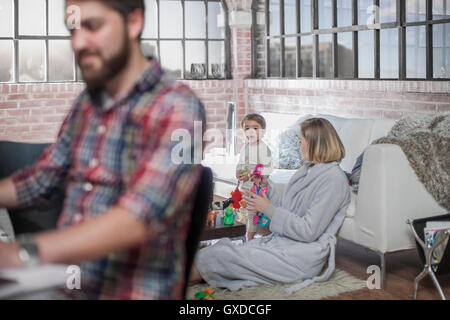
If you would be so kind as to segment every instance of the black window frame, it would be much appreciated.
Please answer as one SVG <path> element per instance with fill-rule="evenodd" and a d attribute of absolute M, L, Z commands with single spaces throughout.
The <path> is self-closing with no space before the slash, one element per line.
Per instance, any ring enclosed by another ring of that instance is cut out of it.
<path fill-rule="evenodd" d="M 177 1 L 182 3 L 182 9 L 183 21 L 182 23 L 183 37 L 179 38 L 160 38 L 160 8 L 159 3 L 161 0 L 156 0 L 157 4 L 157 18 L 158 22 L 157 31 L 157 38 L 146 37 L 142 37 L 140 41 L 156 41 L 158 53 L 158 57 L 160 57 L 160 41 L 181 41 L 183 54 L 182 62 L 183 66 L 181 80 L 198 80 L 185 77 L 186 64 L 186 54 L 185 45 L 186 41 L 205 41 L 206 73 L 206 78 L 201 80 L 221 80 L 232 79 L 231 68 L 231 49 L 230 45 L 231 31 L 229 25 L 229 19 L 228 8 L 225 0 L 162 0 L 164 1 Z M 185 2 L 205 2 L 206 38 L 185 38 Z M 208 2 L 219 2 L 222 6 L 224 12 L 225 34 L 224 39 L 209 39 L 208 32 Z M 224 78 L 214 78 L 209 75 L 209 71 L 208 42 L 224 42 L 225 54 Z"/>
<path fill-rule="evenodd" d="M 299 11 L 300 0 L 295 0 L 296 8 L 296 34 L 284 34 L 284 0 L 279 0 L 280 20 L 280 35 L 270 35 L 270 15 L 269 6 L 270 0 L 264 0 L 265 6 L 266 40 L 266 77 L 274 79 L 280 78 L 285 79 L 300 79 L 309 78 L 345 80 L 357 79 L 362 80 L 388 80 L 429 81 L 448 81 L 450 78 L 433 78 L 433 25 L 450 23 L 450 18 L 438 20 L 433 20 L 433 0 L 426 0 L 426 17 L 424 21 L 406 22 L 406 0 L 396 0 L 396 22 L 380 23 L 379 10 L 375 16 L 375 23 L 371 25 L 358 25 L 358 0 L 352 0 L 352 26 L 337 27 L 337 0 L 332 0 L 332 27 L 327 29 L 318 29 L 318 0 L 311 0 L 311 32 L 302 33 L 300 29 L 301 24 Z M 426 38 L 426 78 L 406 78 L 406 28 L 414 26 L 425 26 Z M 398 29 L 398 57 L 398 78 L 380 78 L 380 29 Z M 374 30 L 374 78 L 360 78 L 358 72 L 358 31 Z M 339 77 L 338 68 L 338 46 L 337 35 L 344 32 L 352 32 L 353 58 L 353 77 Z M 333 77 L 319 77 L 319 49 L 319 35 L 332 34 L 333 60 Z M 301 77 L 301 36 L 313 35 L 313 77 Z M 289 37 L 296 37 L 297 62 L 296 77 L 286 77 L 285 62 L 285 39 Z M 271 76 L 270 63 L 270 39 L 280 39 L 280 76 Z M 373 5 L 379 8 L 380 0 L 373 0 Z"/>
<path fill-rule="evenodd" d="M 185 71 L 185 40 L 194 41 L 198 40 L 205 41 L 206 71 L 207 76 L 205 80 L 220 80 L 232 78 L 231 69 L 231 60 L 230 37 L 231 33 L 229 25 L 228 9 L 225 0 L 161 0 L 164 1 L 178 1 L 182 3 L 183 11 L 183 38 L 159 38 L 160 31 L 159 20 L 159 4 L 160 0 L 156 0 L 158 11 L 158 38 L 146 38 L 142 37 L 140 41 L 157 41 L 158 53 L 158 57 L 160 48 L 159 43 L 162 40 L 181 40 L 183 52 L 183 65 L 182 76 L 179 80 L 193 80 L 184 77 Z M 49 35 L 49 0 L 45 0 L 46 10 L 46 17 L 45 26 L 46 30 L 45 35 L 19 35 L 19 0 L 13 0 L 13 13 L 14 17 L 13 36 L 5 37 L 0 36 L 0 40 L 12 41 L 13 45 L 13 70 L 12 81 L 8 81 L 0 82 L 0 84 L 30 84 L 37 83 L 41 84 L 46 83 L 83 83 L 73 52 L 73 74 L 74 76 L 72 80 L 49 80 L 49 41 L 56 40 L 71 40 L 70 35 L 65 36 Z M 23 40 L 40 40 L 45 42 L 45 73 L 44 80 L 40 81 L 20 81 L 19 76 L 19 42 Z M 185 15 L 184 8 L 185 1 L 197 1 L 205 3 L 205 8 L 206 38 L 185 38 L 185 26 L 184 19 Z M 208 41 L 220 41 L 224 42 L 225 52 L 225 61 L 224 72 L 225 74 L 223 78 L 215 78 L 209 77 L 208 52 Z M 224 39 L 208 39 L 208 2 L 219 2 L 222 6 L 225 17 L 225 34 Z"/>

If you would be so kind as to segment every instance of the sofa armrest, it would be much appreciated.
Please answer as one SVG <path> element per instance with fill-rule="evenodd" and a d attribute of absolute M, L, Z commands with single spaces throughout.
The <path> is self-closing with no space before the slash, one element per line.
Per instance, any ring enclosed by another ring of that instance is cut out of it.
<path fill-rule="evenodd" d="M 356 208 L 355 221 L 356 225 L 355 236 L 357 242 L 373 249 L 383 252 L 397 251 L 414 247 L 414 239 L 405 221 L 409 218 L 414 219 L 447 213 L 445 209 L 438 204 L 421 183 L 409 163 L 405 155 L 399 146 L 391 144 L 378 144 L 369 146 L 365 151 L 361 175 Z"/>

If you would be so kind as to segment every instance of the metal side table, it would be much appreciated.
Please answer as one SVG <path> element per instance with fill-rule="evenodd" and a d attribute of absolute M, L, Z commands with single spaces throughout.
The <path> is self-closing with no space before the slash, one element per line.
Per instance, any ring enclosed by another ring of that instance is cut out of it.
<path fill-rule="evenodd" d="M 427 275 L 429 275 L 438 291 L 442 300 L 446 300 L 445 296 L 435 274 L 436 269 L 435 271 L 432 261 L 434 251 L 446 240 L 450 238 L 450 229 L 444 230 L 442 231 L 444 235 L 440 240 L 436 242 L 430 247 L 424 242 L 417 232 L 415 225 L 415 221 L 409 219 L 405 222 L 410 225 L 415 238 L 418 245 L 423 251 L 424 258 L 425 258 L 423 271 L 415 278 L 414 283 L 414 288 L 413 299 L 417 298 L 418 285 L 421 280 Z M 448 256 L 446 257 L 445 256 L 448 250 L 447 249 L 440 261 L 441 263 L 444 258 L 449 258 Z"/>

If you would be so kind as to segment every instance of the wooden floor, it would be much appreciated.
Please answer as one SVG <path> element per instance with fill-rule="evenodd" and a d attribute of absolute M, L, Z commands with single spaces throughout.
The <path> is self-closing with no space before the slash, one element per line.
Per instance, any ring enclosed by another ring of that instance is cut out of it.
<path fill-rule="evenodd" d="M 371 289 L 366 288 L 356 291 L 348 292 L 332 298 L 328 298 L 328 300 L 412 300 L 411 296 L 413 292 L 413 282 L 416 276 L 422 271 L 423 267 L 415 249 L 388 254 L 386 259 L 387 273 L 385 290 Z M 380 259 L 378 255 L 371 251 L 343 239 L 338 239 L 336 254 L 336 267 L 349 273 L 355 277 L 366 281 L 371 274 L 367 273 L 367 268 L 372 265 L 380 265 Z M 440 297 L 429 276 L 420 281 L 417 298 L 419 300 L 439 300 Z M 437 277 L 446 298 L 450 300 L 450 273 Z M 215 196 L 213 201 L 222 201 L 225 199 Z"/>
<path fill-rule="evenodd" d="M 416 276 L 422 271 L 423 267 L 415 249 L 388 254 L 386 259 L 387 271 L 386 286 L 385 290 L 370 289 L 366 288 L 360 290 L 342 294 L 331 299 L 360 300 L 410 300 L 413 292 L 413 282 Z M 336 267 L 345 271 L 358 278 L 366 280 L 370 275 L 366 269 L 371 265 L 380 265 L 379 256 L 373 252 L 343 239 L 338 239 L 336 255 Z M 417 299 L 422 300 L 439 300 L 440 297 L 429 276 L 420 281 L 418 292 Z M 450 274 L 437 276 L 439 282 L 447 299 L 450 299 Z"/>

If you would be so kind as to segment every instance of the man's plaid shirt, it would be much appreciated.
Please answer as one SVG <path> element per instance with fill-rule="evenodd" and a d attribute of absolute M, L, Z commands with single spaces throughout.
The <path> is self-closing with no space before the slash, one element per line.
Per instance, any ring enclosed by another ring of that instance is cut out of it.
<path fill-rule="evenodd" d="M 103 92 L 90 92 L 86 90 L 80 94 L 62 125 L 56 142 L 45 150 L 42 156 L 34 166 L 17 173 L 13 177 L 21 207 L 31 206 L 37 199 L 48 196 L 56 187 L 65 186 L 66 195 L 63 211 L 58 222 L 58 229 L 64 229 L 100 215 L 112 207 L 118 205 L 128 210 L 130 214 L 145 222 L 148 227 L 148 238 L 146 243 L 134 249 L 111 253 L 103 259 L 81 263 L 82 290 L 91 298 L 126 299 L 172 299 L 181 297 L 184 278 L 185 250 L 184 242 L 187 235 L 196 186 L 201 174 L 199 166 L 190 164 L 178 164 L 172 160 L 172 151 L 178 150 L 178 136 L 173 134 L 176 129 L 186 129 L 192 138 L 187 150 L 192 156 L 194 147 L 194 125 L 205 127 L 205 112 L 202 104 L 186 85 L 168 78 L 156 60 L 150 60 L 150 64 L 127 96 L 117 101 L 108 100 Z"/>

